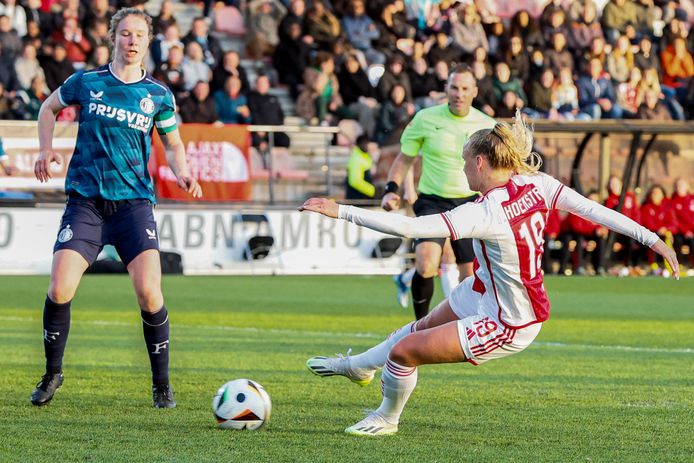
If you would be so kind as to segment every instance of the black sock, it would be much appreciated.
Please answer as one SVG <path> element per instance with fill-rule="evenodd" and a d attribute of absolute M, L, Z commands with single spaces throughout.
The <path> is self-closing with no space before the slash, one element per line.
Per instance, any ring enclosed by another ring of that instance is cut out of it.
<path fill-rule="evenodd" d="M 60 373 L 62 370 L 62 361 L 68 337 L 70 325 L 70 311 L 71 301 L 61 304 L 54 303 L 47 295 L 45 302 L 43 316 L 43 326 L 44 348 L 46 360 L 46 373 L 51 374 Z"/>
<path fill-rule="evenodd" d="M 145 311 L 141 311 L 141 315 L 143 322 L 143 331 L 151 366 L 153 384 L 167 384 L 169 381 L 169 373 L 168 369 L 169 359 L 169 327 L 168 314 L 164 305 L 160 310 L 154 313 L 150 313 Z"/>
<path fill-rule="evenodd" d="M 430 302 L 433 296 L 434 290 L 434 278 L 424 278 L 416 271 L 412 280 L 411 288 L 414 311 L 416 319 L 418 320 L 424 317 L 428 314 Z"/>

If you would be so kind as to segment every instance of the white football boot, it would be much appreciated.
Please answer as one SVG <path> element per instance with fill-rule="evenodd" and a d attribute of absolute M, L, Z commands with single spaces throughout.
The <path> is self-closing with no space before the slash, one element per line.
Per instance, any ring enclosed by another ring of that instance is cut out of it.
<path fill-rule="evenodd" d="M 366 386 L 371 383 L 374 377 L 375 370 L 371 369 L 357 368 L 352 368 L 350 364 L 350 349 L 345 356 L 338 354 L 337 357 L 329 357 L 319 356 L 313 357 L 307 360 L 306 365 L 309 370 L 316 375 L 325 377 L 338 375 L 346 377 L 355 383 L 361 386 Z"/>
<path fill-rule="evenodd" d="M 398 425 L 386 421 L 382 416 L 375 412 L 373 412 L 359 422 L 345 429 L 345 433 L 358 436 L 381 436 L 395 434 L 398 430 Z"/>

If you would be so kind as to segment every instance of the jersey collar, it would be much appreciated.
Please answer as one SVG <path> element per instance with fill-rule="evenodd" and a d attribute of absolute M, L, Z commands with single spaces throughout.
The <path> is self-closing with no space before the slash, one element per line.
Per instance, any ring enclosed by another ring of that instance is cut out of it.
<path fill-rule="evenodd" d="M 140 82 L 145 79 L 146 75 L 146 70 L 141 68 L 142 74 L 141 78 L 135 81 L 131 82 L 127 82 L 121 79 L 113 72 L 112 67 L 112 62 L 108 62 L 108 69 L 111 75 L 117 80 L 122 83 L 127 85 L 136 83 Z"/>

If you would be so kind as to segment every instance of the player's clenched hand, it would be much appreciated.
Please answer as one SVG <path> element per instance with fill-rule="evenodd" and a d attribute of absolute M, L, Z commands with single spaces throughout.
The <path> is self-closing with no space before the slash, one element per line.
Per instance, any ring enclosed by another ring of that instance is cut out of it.
<path fill-rule="evenodd" d="M 299 209 L 299 211 L 311 211 L 319 213 L 332 218 L 338 218 L 338 213 L 339 205 L 334 201 L 323 198 L 309 198 Z"/>
<path fill-rule="evenodd" d="M 54 162 L 59 165 L 62 164 L 62 158 L 59 154 L 52 150 L 44 150 L 39 153 L 39 156 L 35 163 L 34 170 L 36 178 L 41 182 L 47 182 L 52 176 L 50 170 L 50 164 Z"/>
<path fill-rule="evenodd" d="M 185 191 L 190 194 L 195 198 L 199 198 L 202 197 L 202 190 L 196 179 L 191 176 L 185 175 L 179 177 L 177 182 L 179 187 Z"/>
<path fill-rule="evenodd" d="M 651 248 L 653 251 L 662 256 L 669 265 L 672 270 L 673 276 L 677 279 L 679 279 L 679 265 L 675 251 L 669 247 L 666 243 L 659 239 Z"/>
<path fill-rule="evenodd" d="M 391 211 L 398 210 L 400 207 L 401 198 L 398 194 L 391 192 L 384 194 L 381 205 L 383 209 L 387 211 Z"/>

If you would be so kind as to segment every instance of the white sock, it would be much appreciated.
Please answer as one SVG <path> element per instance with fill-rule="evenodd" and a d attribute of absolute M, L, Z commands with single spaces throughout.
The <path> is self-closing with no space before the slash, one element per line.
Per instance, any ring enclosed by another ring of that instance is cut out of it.
<path fill-rule="evenodd" d="M 441 271 L 440 278 L 444 295 L 447 299 L 453 289 L 459 284 L 459 270 L 457 264 L 442 264 L 440 268 Z"/>
<path fill-rule="evenodd" d="M 404 272 L 399 276 L 401 280 L 405 285 L 410 286 L 414 275 L 416 271 L 416 267 L 413 267 L 408 270 Z"/>
<path fill-rule="evenodd" d="M 410 396 L 416 385 L 418 376 L 416 367 L 406 367 L 398 364 L 391 359 L 387 359 L 381 375 L 382 402 L 376 412 L 389 422 L 395 424 L 399 423 L 400 416 Z"/>
<path fill-rule="evenodd" d="M 387 359 L 388 354 L 394 345 L 403 338 L 415 331 L 415 322 L 411 322 L 392 332 L 383 342 L 360 354 L 350 357 L 350 365 L 355 368 L 374 369 L 383 367 Z"/>

